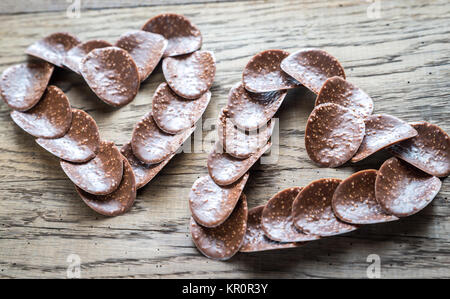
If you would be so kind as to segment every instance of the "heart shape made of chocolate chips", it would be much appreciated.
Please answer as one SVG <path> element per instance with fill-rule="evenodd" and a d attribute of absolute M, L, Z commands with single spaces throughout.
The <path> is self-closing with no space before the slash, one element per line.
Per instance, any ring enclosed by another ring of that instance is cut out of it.
<path fill-rule="evenodd" d="M 316 240 L 357 230 L 363 225 L 394 221 L 418 212 L 430 204 L 441 188 L 441 178 L 450 175 L 450 138 L 440 127 L 424 121 L 410 124 L 392 115 L 373 114 L 374 104 L 370 96 L 359 87 L 347 80 L 344 68 L 336 58 L 322 49 L 307 48 L 291 53 L 284 50 L 272 49 L 257 53 L 244 68 L 241 80 L 230 89 L 227 106 L 220 111 L 217 124 L 219 137 L 207 160 L 208 175 L 195 181 L 188 196 L 191 214 L 190 227 L 193 242 L 202 254 L 212 259 L 227 260 L 237 253 L 300 247 Z M 201 50 L 202 38 L 201 31 L 184 16 L 175 14 L 162 14 L 149 19 L 141 29 L 124 33 L 114 44 L 101 40 L 81 41 L 70 33 L 60 32 L 51 34 L 29 46 L 25 52 L 36 59 L 6 69 L 0 79 L 0 95 L 12 110 L 11 117 L 18 126 L 35 138 L 37 144 L 60 159 L 60 163 L 84 203 L 98 213 L 113 217 L 127 212 L 135 203 L 137 189 L 149 183 L 172 158 L 185 140 L 189 138 L 211 99 L 210 89 L 215 78 L 216 62 L 213 52 Z M 305 86 L 317 95 L 315 106 L 308 119 L 305 131 L 305 148 L 310 159 L 320 167 L 339 167 L 350 161 L 356 163 L 385 148 L 392 156 L 378 169 L 367 169 L 357 172 L 345 179 L 325 178 L 314 181 L 305 186 L 296 186 L 280 191 L 269 199 L 266 204 L 249 210 L 244 192 L 251 168 L 272 145 L 270 139 L 274 126 L 272 118 L 284 101 L 288 90 Z M 153 95 L 152 106 L 135 125 L 130 141 L 119 150 L 113 142 L 101 140 L 95 120 L 86 112 L 70 107 L 70 101 L 61 89 L 49 83 L 55 67 L 65 68 L 79 74 L 100 100 L 114 107 L 121 107 L 133 101 L 139 91 L 140 84 L 150 76 L 161 60 L 165 82 L 161 83 Z"/>

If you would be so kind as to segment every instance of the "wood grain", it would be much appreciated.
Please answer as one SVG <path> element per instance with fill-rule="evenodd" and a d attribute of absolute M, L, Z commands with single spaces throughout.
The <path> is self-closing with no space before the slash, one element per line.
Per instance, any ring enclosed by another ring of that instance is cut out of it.
<path fill-rule="evenodd" d="M 47 277 L 66 278 L 67 256 L 72 253 L 81 256 L 81 277 L 218 278 L 285 278 L 366 277 L 367 255 L 378 254 L 381 258 L 381 274 L 383 278 L 450 277 L 450 205 L 450 180 L 444 180 L 442 189 L 432 204 L 419 214 L 391 223 L 367 226 L 353 233 L 321 240 L 300 248 L 265 253 L 239 254 L 227 262 L 212 261 L 202 256 L 191 242 L 188 227 L 189 213 L 187 195 L 195 179 L 206 174 L 207 140 L 202 153 L 184 153 L 176 156 L 150 184 L 138 192 L 136 204 L 127 215 L 114 218 L 105 218 L 94 213 L 79 199 L 72 184 L 60 169 L 58 160 L 42 149 L 12 122 L 6 104 L 0 106 L 0 252 L 0 277 Z M 135 7 L 140 1 L 126 1 L 126 8 L 97 9 L 102 6 L 90 0 L 78 19 L 67 19 L 64 8 L 53 1 L 30 1 L 14 10 L 17 1 L 3 0 L 1 22 L 0 70 L 27 59 L 23 51 L 28 45 L 51 32 L 68 30 L 84 40 L 99 38 L 114 42 L 123 32 L 141 27 L 148 18 L 163 12 L 183 13 L 199 26 L 205 39 L 203 48 L 214 51 L 217 59 L 217 75 L 212 90 L 212 98 L 203 118 L 204 129 L 214 123 L 220 109 L 225 105 L 230 87 L 240 80 L 243 67 L 254 54 L 265 49 L 280 48 L 292 51 L 305 47 L 321 47 L 337 57 L 345 68 L 349 79 L 373 97 L 375 104 L 375 113 L 388 113 L 409 121 L 422 120 L 434 122 L 450 133 L 449 105 L 450 93 L 450 53 L 448 49 L 450 21 L 450 4 L 446 1 L 381 1 L 381 18 L 373 19 L 366 14 L 369 3 L 362 1 L 248 1 L 190 4 L 174 1 L 172 5 L 160 5 L 163 1 L 149 7 Z M 269 196 L 284 188 L 304 185 L 313 180 L 324 177 L 344 178 L 356 170 L 379 167 L 388 156 L 382 153 L 356 164 L 333 169 L 318 168 L 307 157 L 303 142 L 306 119 L 313 107 L 314 95 L 303 88 L 290 91 L 277 116 L 279 120 L 279 154 L 277 163 L 254 166 L 245 190 L 251 207 L 265 203 Z M 96 119 L 103 138 L 121 145 L 129 140 L 134 123 L 151 108 L 151 96 L 163 77 L 159 68 L 142 86 L 137 98 L 130 104 L 118 110 L 103 105 L 77 75 L 59 69 L 52 80 L 66 92 L 73 106 L 85 110 Z M 214 135 L 211 130 L 197 133 L 208 139 Z"/>

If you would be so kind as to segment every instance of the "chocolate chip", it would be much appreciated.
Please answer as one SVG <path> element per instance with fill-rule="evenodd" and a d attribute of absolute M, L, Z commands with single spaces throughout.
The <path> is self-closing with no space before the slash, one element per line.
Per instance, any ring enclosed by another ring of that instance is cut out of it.
<path fill-rule="evenodd" d="M 315 240 L 319 239 L 319 236 L 311 234 L 306 234 L 296 228 L 293 221 L 292 212 L 292 206 L 295 199 L 302 189 L 299 187 L 292 187 L 281 191 L 274 195 L 267 203 L 262 213 L 261 225 L 267 237 L 275 241 L 284 242 L 302 242 Z"/>
<path fill-rule="evenodd" d="M 0 80 L 0 92 L 3 99 L 10 108 L 20 111 L 25 111 L 30 109 L 38 103 L 45 91 L 54 69 L 53 65 L 43 61 L 35 61 L 12 66 L 6 69 L 3 73 Z"/>
<path fill-rule="evenodd" d="M 373 110 L 373 101 L 364 91 L 343 78 L 338 76 L 334 76 L 326 80 L 319 92 L 317 96 L 315 104 L 316 106 L 324 103 L 334 103 L 353 110 L 357 113 L 364 117 L 369 116 Z"/>
<path fill-rule="evenodd" d="M 213 228 L 207 228 L 201 226 L 195 222 L 194 218 L 191 218 L 190 229 L 193 241 L 200 252 L 211 259 L 222 260 L 230 259 L 233 255 L 237 253 L 242 245 L 246 229 L 248 211 L 246 198 L 243 193 L 241 197 L 232 213 L 225 222 L 218 226 Z"/>
<path fill-rule="evenodd" d="M 280 91 L 257 94 L 248 92 L 241 83 L 237 83 L 230 91 L 228 97 L 228 103 L 227 105 L 228 115 L 233 123 L 239 128 L 252 131 L 262 126 L 267 125 L 268 121 L 273 117 L 282 103 L 287 93 L 286 91 Z"/>
<path fill-rule="evenodd" d="M 353 162 L 357 162 L 366 158 L 376 152 L 399 142 L 413 137 L 417 135 L 417 131 L 411 126 L 405 122 L 393 116 L 385 114 L 378 115 L 369 115 L 365 120 L 365 136 L 356 154 L 351 160 Z"/>
<path fill-rule="evenodd" d="M 80 69 L 82 75 L 90 87 L 102 101 L 110 105 L 117 107 L 124 106 L 133 100 L 137 94 L 140 84 L 138 69 L 130 54 L 126 51 L 117 47 L 105 47 L 107 48 L 94 49 L 81 60 Z"/>
<path fill-rule="evenodd" d="M 168 44 L 164 52 L 164 56 L 174 56 L 191 53 L 201 48 L 202 42 L 202 36 L 200 30 L 185 17 L 181 15 L 168 13 L 158 15 L 152 18 L 143 26 L 142 30 L 159 34 L 163 36 L 168 40 Z"/>
<path fill-rule="evenodd" d="M 170 134 L 177 134 L 193 126 L 201 117 L 209 103 L 212 94 L 208 91 L 201 96 L 200 98 L 192 100 L 188 100 L 175 94 L 166 83 L 161 83 L 155 91 L 152 101 L 152 111 L 154 120 L 161 130 Z"/>
<path fill-rule="evenodd" d="M 283 243 L 274 241 L 268 238 L 265 234 L 261 226 L 261 222 L 262 214 L 264 206 L 258 206 L 248 211 L 247 229 L 244 237 L 244 241 L 242 247 L 240 248 L 240 252 L 254 252 L 270 250 L 279 249 L 299 247 L 307 243 L 304 242 L 292 243 Z"/>
<path fill-rule="evenodd" d="M 348 223 L 357 224 L 369 224 L 387 222 L 397 220 L 397 217 L 387 214 L 386 213 L 376 199 L 375 192 L 375 182 L 377 175 L 377 170 L 367 169 L 355 173 L 341 182 L 335 191 L 333 196 L 332 203 L 333 210 L 336 216 L 341 220 Z"/>
<path fill-rule="evenodd" d="M 429 175 L 417 169 L 405 162 L 393 157 L 384 162 L 378 173 L 375 184 L 376 199 L 386 212 L 399 217 L 405 217 L 417 213 L 428 205 L 434 198 L 440 190 L 442 183 L 437 177 Z"/>
<path fill-rule="evenodd" d="M 72 119 L 72 114 L 69 101 L 65 94 L 57 87 L 50 85 L 47 89 L 42 98 L 34 107 L 29 110 L 24 112 L 14 111 L 11 112 L 11 117 L 16 124 L 28 133 L 36 137 L 49 138 L 59 138 L 66 134 L 71 125 Z"/>
<path fill-rule="evenodd" d="M 139 76 L 142 83 L 152 72 L 158 64 L 162 57 L 168 42 L 162 35 L 139 30 L 135 31 L 128 32 L 121 36 L 116 43 L 116 46 L 126 50 L 132 57 L 138 68 Z"/>
<path fill-rule="evenodd" d="M 120 150 L 122 155 L 127 159 L 131 166 L 135 175 L 136 183 L 136 188 L 138 189 L 143 187 L 152 180 L 173 157 L 175 154 L 171 155 L 163 161 L 159 163 L 153 164 L 148 164 L 141 162 L 138 158 L 134 156 L 133 151 L 132 153 L 131 143 L 127 143 Z"/>
<path fill-rule="evenodd" d="M 294 201 L 292 208 L 292 218 L 293 216 L 295 226 L 304 233 L 318 235 L 324 237 L 346 233 L 357 229 L 357 226 L 345 223 L 339 220 L 334 214 L 332 208 L 332 197 L 341 180 L 337 179 L 321 179 L 311 183 L 302 189 Z"/>
<path fill-rule="evenodd" d="M 223 152 L 222 146 L 217 142 L 212 152 L 209 154 L 207 164 L 209 173 L 211 177 L 217 185 L 225 186 L 231 184 L 235 182 L 247 172 L 253 165 L 270 147 L 272 143 L 268 143 L 257 152 L 249 157 L 245 159 L 238 159 L 231 156 Z"/>
<path fill-rule="evenodd" d="M 116 146 L 111 142 L 102 141 L 100 144 L 99 150 L 95 158 L 85 163 L 79 164 L 61 160 L 60 164 L 63 170 L 72 182 L 81 189 L 91 194 L 98 195 L 106 195 L 111 193 L 119 187 L 123 174 L 123 158 Z"/>
<path fill-rule="evenodd" d="M 331 167 L 337 167 L 343 164 L 352 158 L 359 148 L 364 137 L 365 128 L 363 118 L 349 109 L 342 106 L 331 103 L 327 103 L 316 106 L 310 115 L 307 122 L 305 133 L 305 147 L 310 158 L 316 163 L 322 166 Z"/>
<path fill-rule="evenodd" d="M 168 84 L 173 91 L 180 96 L 187 99 L 196 99 L 200 97 L 210 89 L 214 81 L 216 68 L 215 59 L 213 53 L 209 51 L 197 51 L 193 53 L 180 56 L 164 58 L 162 65 L 164 76 Z"/>
<path fill-rule="evenodd" d="M 123 159 L 123 177 L 117 189 L 111 193 L 106 195 L 95 195 L 88 193 L 77 187 L 76 188 L 79 195 L 86 204 L 92 209 L 98 213 L 107 216 L 115 216 L 120 215 L 128 211 L 132 206 L 136 197 L 136 187 L 134 174 L 130 165 L 126 159 L 122 157 Z"/>
<path fill-rule="evenodd" d="M 86 42 L 81 43 L 74 47 L 69 50 L 65 56 L 63 64 L 66 67 L 79 74 L 81 74 L 80 69 L 80 63 L 83 58 L 94 49 L 103 48 L 112 46 L 110 43 L 102 40 L 91 40 Z"/>
<path fill-rule="evenodd" d="M 242 81 L 245 89 L 251 92 L 260 93 L 295 88 L 301 84 L 287 74 L 281 69 L 280 64 L 283 60 L 285 58 L 289 56 L 288 52 L 281 50 L 267 50 L 257 54 L 253 57 L 250 60 L 244 69 Z"/>
<path fill-rule="evenodd" d="M 176 151 L 195 129 L 194 127 L 175 135 L 165 133 L 159 128 L 153 119 L 151 111 L 145 115 L 144 118 L 135 125 L 132 135 L 131 144 L 134 155 L 140 160 L 145 163 L 152 164 L 159 163 L 165 160 Z"/>
<path fill-rule="evenodd" d="M 95 157 L 99 149 L 100 139 L 98 128 L 94 119 L 84 111 L 76 109 L 72 109 L 72 120 L 71 125 L 67 133 L 63 136 L 59 138 L 51 139 L 40 138 L 36 139 L 36 142 L 45 149 L 54 155 L 64 160 L 71 162 L 80 163 L 85 162 Z"/>
<path fill-rule="evenodd" d="M 66 53 L 71 49 L 80 43 L 80 40 L 76 37 L 69 33 L 59 32 L 51 34 L 36 42 L 29 46 L 26 50 L 26 54 L 39 58 L 62 68 Z"/>
<path fill-rule="evenodd" d="M 406 140 L 391 147 L 388 149 L 396 156 L 427 173 L 439 177 L 447 177 L 450 173 L 450 138 L 446 132 L 436 125 L 425 122 L 418 122 L 411 125 L 418 133 L 418 135 L 410 139 Z"/>
<path fill-rule="evenodd" d="M 325 51 L 318 49 L 303 49 L 291 54 L 281 62 L 281 69 L 312 91 L 317 94 L 326 80 L 331 77 L 338 76 L 345 79 L 345 74 L 343 68 L 337 59 Z"/>
<path fill-rule="evenodd" d="M 250 156 L 266 145 L 272 133 L 275 123 L 274 121 L 270 121 L 267 125 L 261 127 L 257 130 L 249 132 L 241 129 L 234 125 L 230 118 L 228 116 L 228 112 L 226 109 L 222 109 L 219 116 L 218 129 L 218 138 L 226 153 L 238 159 L 244 159 Z"/>
<path fill-rule="evenodd" d="M 206 227 L 216 227 L 226 221 L 233 211 L 240 197 L 249 175 L 247 173 L 236 182 L 227 186 L 219 186 L 208 176 L 203 176 L 196 180 L 191 189 L 189 196 L 189 205 L 192 216 L 199 225 Z"/>

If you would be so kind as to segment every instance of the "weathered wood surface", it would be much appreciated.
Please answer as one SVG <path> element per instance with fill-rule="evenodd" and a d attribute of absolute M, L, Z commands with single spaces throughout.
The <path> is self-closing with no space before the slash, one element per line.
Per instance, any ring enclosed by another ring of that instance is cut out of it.
<path fill-rule="evenodd" d="M 154 181 L 138 192 L 136 204 L 128 214 L 114 218 L 101 217 L 84 205 L 60 168 L 58 160 L 35 144 L 32 138 L 12 123 L 7 105 L 1 104 L 0 112 L 0 277 L 66 277 L 67 255 L 74 254 L 81 256 L 81 277 L 128 277 L 243 278 L 366 277 L 368 254 L 378 254 L 381 259 L 381 274 L 382 278 L 415 277 L 450 277 L 450 206 L 450 180 L 444 180 L 442 190 L 432 204 L 419 214 L 393 223 L 367 226 L 351 234 L 319 240 L 301 248 L 253 254 L 239 254 L 227 262 L 212 261 L 202 256 L 193 245 L 188 230 L 189 211 L 187 195 L 195 178 L 206 174 L 206 152 L 177 155 Z M 245 1 L 182 5 L 178 0 L 172 5 L 103 9 L 89 1 L 93 10 L 82 10 L 80 18 L 68 19 L 63 5 L 50 6 L 55 1 L 30 1 L 9 12 L 2 9 L 0 17 L 0 70 L 26 59 L 24 49 L 34 41 L 54 31 L 70 31 L 84 40 L 99 38 L 112 42 L 125 31 L 138 28 L 150 17 L 161 12 L 175 12 L 184 14 L 200 27 L 204 37 L 204 49 L 213 50 L 218 62 L 212 100 L 202 120 L 207 123 L 215 122 L 219 109 L 225 105 L 228 91 L 240 78 L 243 67 L 253 54 L 265 49 L 280 48 L 292 51 L 304 47 L 321 47 L 338 57 L 346 69 L 349 79 L 369 93 L 375 101 L 375 113 L 390 113 L 408 121 L 425 120 L 435 123 L 450 133 L 449 102 L 450 97 L 449 2 L 445 1 L 380 1 L 380 18 L 369 18 L 366 11 L 370 4 L 363 1 Z M 303 88 L 291 92 L 277 115 L 280 119 L 280 142 L 278 163 L 254 166 L 245 191 L 251 207 L 264 203 L 271 194 L 290 186 L 301 186 L 321 177 L 345 177 L 356 170 L 379 166 L 386 156 L 382 154 L 361 163 L 334 169 L 317 168 L 307 157 L 303 141 L 306 119 L 313 106 L 314 96 Z M 102 137 L 121 145 L 129 140 L 134 123 L 151 108 L 151 95 L 163 78 L 159 69 L 143 85 L 135 101 L 120 110 L 110 108 L 100 102 L 79 77 L 66 71 L 58 71 L 53 82 L 65 90 L 74 107 L 84 109 L 95 118 L 100 128 Z M 3 0 L 2 7 L 15 8 L 17 1 Z M 211 131 L 204 131 L 203 137 L 211 137 Z M 42 10 L 55 12 L 29 13 Z M 127 1 L 135 4 L 141 1 Z"/>

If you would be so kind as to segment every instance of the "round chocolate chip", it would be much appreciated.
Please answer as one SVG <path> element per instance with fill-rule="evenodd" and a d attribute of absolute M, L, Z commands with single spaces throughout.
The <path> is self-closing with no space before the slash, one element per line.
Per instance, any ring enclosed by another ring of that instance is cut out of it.
<path fill-rule="evenodd" d="M 450 173 L 450 138 L 446 132 L 436 125 L 425 122 L 420 122 L 412 124 L 412 126 L 418 133 L 418 135 L 410 139 L 401 142 L 389 148 L 392 153 L 397 157 L 402 159 L 425 172 L 438 177 L 447 177 Z"/>
<path fill-rule="evenodd" d="M 111 193 L 106 195 L 95 195 L 88 193 L 77 187 L 76 188 L 79 195 L 86 204 L 92 209 L 98 213 L 107 216 L 115 216 L 120 215 L 128 211 L 132 206 L 136 197 L 136 187 L 134 174 L 132 169 L 127 160 L 123 157 L 123 177 L 117 189 Z"/>
<path fill-rule="evenodd" d="M 194 182 L 189 195 L 189 205 L 192 215 L 192 216 L 197 223 L 205 227 L 216 227 L 224 222 L 232 213 L 239 199 L 248 178 L 248 173 L 235 183 L 228 186 L 219 186 L 208 176 L 201 177 Z"/>
<path fill-rule="evenodd" d="M 134 61 L 128 52 L 118 47 L 107 47 L 93 50 L 82 59 L 80 65 L 80 70 L 82 75 L 90 87 L 101 100 L 110 105 L 117 107 L 124 106 L 133 100 L 137 94 L 140 84 L 138 69 Z"/>
<path fill-rule="evenodd" d="M 332 203 L 333 210 L 336 216 L 341 220 L 348 223 L 357 224 L 369 224 L 387 222 L 397 220 L 397 217 L 387 214 L 386 213 L 376 199 L 375 192 L 375 182 L 377 175 L 377 170 L 369 169 L 357 172 L 341 182 L 335 191 L 333 196 Z"/>
<path fill-rule="evenodd" d="M 428 205 L 434 198 L 440 190 L 442 183 L 437 177 L 429 175 L 417 169 L 405 162 L 393 157 L 384 162 L 379 171 L 376 179 L 375 186 L 376 199 L 386 212 L 399 217 L 405 217 L 417 213 Z"/>
<path fill-rule="evenodd" d="M 302 189 L 299 187 L 293 187 L 281 191 L 274 195 L 267 203 L 262 213 L 261 225 L 267 237 L 275 241 L 284 242 L 302 242 L 315 240 L 319 239 L 319 236 L 311 234 L 306 234 L 299 230 L 295 227 L 292 215 L 292 206 L 295 199 Z"/>
<path fill-rule="evenodd" d="M 178 134 L 174 135 L 165 133 L 158 127 L 153 118 L 151 112 L 145 115 L 143 119 L 138 122 L 135 126 L 132 135 L 131 144 L 134 155 L 144 163 L 153 164 L 159 163 L 165 160 L 174 153 L 191 134 L 195 128 L 190 128 Z"/>
<path fill-rule="evenodd" d="M 72 109 L 72 120 L 71 125 L 67 133 L 63 137 L 52 139 L 40 138 L 36 139 L 36 142 L 45 149 L 54 155 L 64 160 L 71 162 L 80 163 L 85 162 L 95 157 L 99 149 L 100 139 L 98 128 L 94 119 L 84 111 L 76 109 Z"/>
<path fill-rule="evenodd" d="M 131 166 L 135 175 L 136 183 L 136 188 L 138 189 L 143 187 L 153 179 L 172 158 L 175 154 L 170 155 L 167 159 L 159 163 L 153 164 L 147 164 L 139 160 L 132 152 L 131 143 L 127 143 L 120 150 L 122 155 L 127 159 Z"/>
<path fill-rule="evenodd" d="M 162 66 L 165 79 L 173 91 L 180 96 L 187 99 L 196 99 L 200 97 L 210 89 L 214 81 L 216 68 L 215 59 L 213 53 L 209 51 L 197 51 L 193 53 L 180 56 L 164 58 Z"/>
<path fill-rule="evenodd" d="M 3 73 L 0 80 L 0 92 L 3 99 L 10 108 L 20 111 L 25 111 L 30 109 L 38 103 L 45 91 L 54 69 L 54 66 L 44 61 L 35 61 L 12 66 L 6 69 Z"/>
<path fill-rule="evenodd" d="M 246 173 L 261 156 L 270 148 L 271 144 L 270 142 L 260 149 L 254 154 L 245 159 L 238 159 L 233 157 L 228 154 L 223 152 L 222 146 L 217 142 L 212 152 L 209 154 L 207 162 L 208 170 L 211 177 L 217 185 L 225 186 L 231 184 L 235 182 Z"/>
<path fill-rule="evenodd" d="M 199 98 L 198 99 L 190 100 L 183 98 L 174 93 L 166 83 L 162 83 L 158 87 L 152 99 L 152 111 L 154 120 L 160 129 L 169 134 L 176 134 L 192 127 L 201 117 L 209 103 L 212 94 L 208 91 Z"/>
<path fill-rule="evenodd" d="M 168 44 L 164 52 L 164 56 L 174 56 L 191 53 L 201 48 L 202 44 L 202 36 L 200 30 L 185 17 L 181 15 L 169 13 L 158 15 L 152 18 L 143 26 L 142 30 L 159 34 L 163 36 L 168 40 Z"/>
<path fill-rule="evenodd" d="M 271 136 L 275 123 L 274 121 L 269 121 L 268 125 L 262 126 L 257 130 L 249 131 L 243 130 L 234 125 L 234 124 L 228 116 L 228 111 L 223 108 L 219 116 L 218 129 L 218 138 L 226 153 L 236 158 L 241 159 L 247 158 L 266 145 Z"/>
<path fill-rule="evenodd" d="M 316 163 L 322 166 L 329 167 L 337 167 L 343 164 L 352 158 L 357 151 L 364 137 L 365 129 L 363 118 L 349 109 L 342 106 L 331 103 L 326 103 L 315 107 L 308 119 L 305 132 L 305 147 L 310 158 Z"/>
<path fill-rule="evenodd" d="M 338 219 L 333 212 L 332 207 L 332 197 L 341 180 L 337 179 L 321 179 L 313 182 L 303 188 L 294 201 L 292 208 L 292 214 L 295 226 L 305 233 L 312 234 L 324 237 L 346 233 L 357 229 L 357 226 L 345 223 Z"/>
<path fill-rule="evenodd" d="M 237 253 L 242 245 L 246 230 L 247 218 L 248 214 L 247 201 L 244 195 L 242 193 L 241 197 L 232 213 L 224 223 L 216 227 L 210 228 L 203 227 L 195 222 L 194 218 L 191 218 L 190 229 L 193 241 L 200 252 L 211 259 L 222 260 L 230 259 L 233 255 Z"/>
<path fill-rule="evenodd" d="M 230 91 L 228 97 L 228 103 L 227 105 L 228 115 L 233 123 L 239 128 L 252 131 L 262 126 L 267 125 L 268 121 L 273 117 L 282 103 L 287 93 L 286 91 L 280 91 L 257 94 L 248 92 L 241 83 L 237 83 Z"/>
<path fill-rule="evenodd" d="M 267 50 L 257 54 L 253 57 L 250 60 L 244 69 L 242 82 L 246 90 L 257 93 L 261 93 L 298 87 L 300 83 L 286 73 L 281 69 L 280 64 L 285 58 L 289 56 L 288 52 L 281 50 Z"/>
<path fill-rule="evenodd" d="M 110 43 L 102 40 L 92 40 L 85 42 L 81 43 L 74 47 L 69 50 L 65 56 L 63 64 L 66 67 L 79 74 L 81 74 L 80 69 L 80 63 L 83 58 L 90 52 L 95 49 L 108 47 L 112 46 Z"/>
<path fill-rule="evenodd" d="M 353 110 L 364 117 L 369 116 L 373 110 L 373 101 L 364 91 L 342 77 L 335 76 L 326 80 L 318 93 L 315 104 L 316 106 L 325 103 L 334 103 Z"/>
<path fill-rule="evenodd" d="M 145 80 L 152 72 L 159 63 L 167 46 L 167 40 L 161 35 L 140 30 L 128 32 L 122 35 L 116 43 L 116 46 L 126 50 L 132 57 L 137 66 L 141 83 Z"/>
<path fill-rule="evenodd" d="M 371 115 L 366 117 L 365 122 L 365 136 L 358 150 L 355 155 L 351 160 L 353 162 L 357 162 L 366 158 L 376 152 L 399 142 L 413 137 L 417 135 L 417 131 L 412 126 L 401 120 L 393 116 L 385 114 L 378 115 Z"/>
<path fill-rule="evenodd" d="M 302 242 L 294 243 L 283 243 L 274 241 L 268 238 L 265 234 L 261 226 L 261 222 L 262 214 L 264 206 L 258 206 L 248 211 L 247 228 L 242 247 L 240 248 L 240 252 L 254 252 L 288 248 L 292 248 L 301 246 L 307 243 Z"/>
<path fill-rule="evenodd" d="M 59 138 L 66 134 L 71 125 L 72 119 L 72 114 L 69 101 L 65 94 L 58 87 L 50 85 L 47 89 L 42 98 L 33 108 L 24 112 L 14 111 L 11 112 L 11 117 L 16 124 L 28 133 L 36 137 L 49 138 Z"/>
<path fill-rule="evenodd" d="M 312 91 L 317 94 L 326 80 L 331 77 L 338 76 L 345 79 L 345 74 L 343 68 L 337 59 L 325 51 L 318 49 L 303 49 L 291 54 L 281 62 L 281 69 Z"/>
<path fill-rule="evenodd" d="M 81 189 L 91 194 L 98 195 L 106 195 L 111 193 L 119 187 L 123 174 L 123 158 L 116 146 L 111 142 L 102 141 L 100 144 L 99 150 L 95 158 L 85 163 L 79 164 L 61 160 L 60 164 L 63 170 L 72 182 Z"/>

